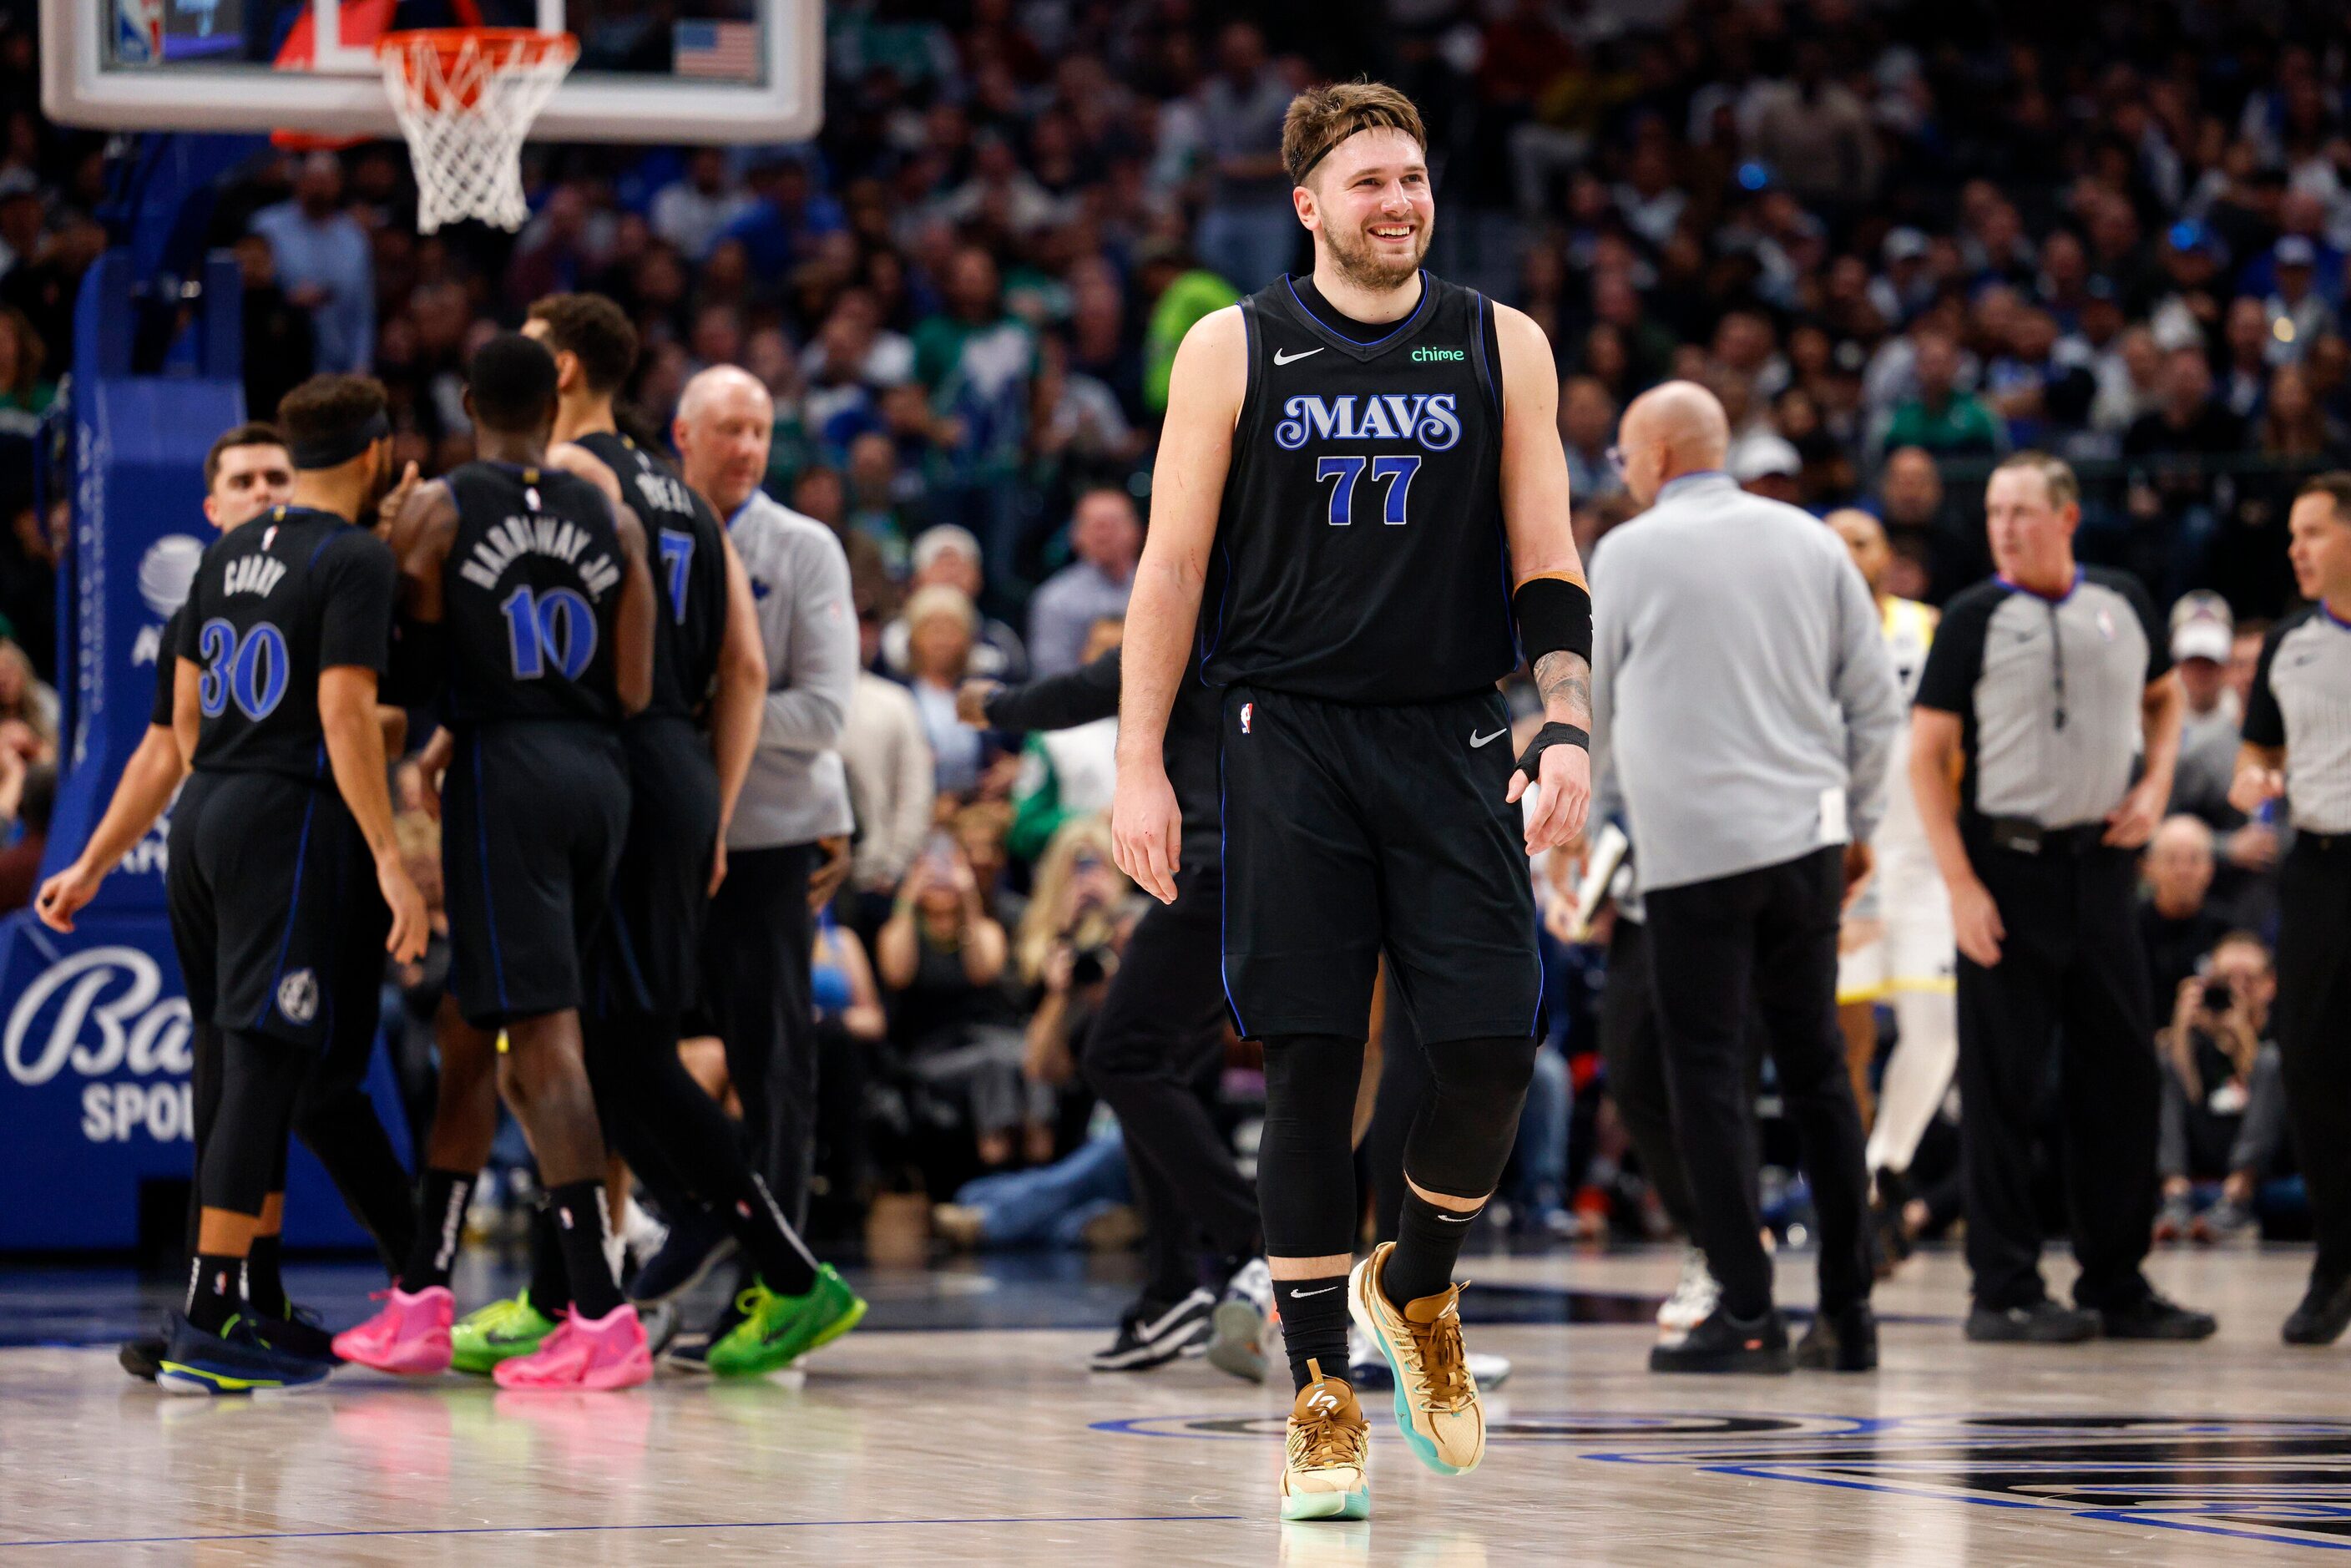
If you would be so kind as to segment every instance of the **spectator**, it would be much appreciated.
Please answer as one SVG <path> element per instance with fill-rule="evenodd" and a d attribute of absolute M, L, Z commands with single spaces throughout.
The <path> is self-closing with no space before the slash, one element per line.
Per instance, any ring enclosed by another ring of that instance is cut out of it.
<path fill-rule="evenodd" d="M 783 156 L 758 164 L 749 174 L 750 193 L 740 212 L 718 230 L 717 242 L 740 241 L 752 277 L 779 283 L 811 253 L 820 238 L 841 231 L 846 220 L 838 201 L 816 191 L 809 165 L 801 157 Z"/>
<path fill-rule="evenodd" d="M 1995 455 L 2008 451 L 2007 437 L 2001 423 L 1980 399 L 1957 384 L 1961 366 L 1959 344 L 1945 332 L 1930 331 L 1917 335 L 1915 370 L 1917 393 L 1896 403 L 1883 446 L 1916 446 L 1935 456 Z"/>
<path fill-rule="evenodd" d="M 2219 595 L 2200 591 L 2183 597 L 2170 613 L 2170 649 L 2186 698 L 2179 756 L 2168 812 L 2193 814 L 2218 831 L 2233 826 L 2241 818 L 2228 805 L 2227 793 L 2235 770 L 2241 712 L 2225 681 L 2232 643 L 2232 616 Z"/>
<path fill-rule="evenodd" d="M 2135 421 L 2124 435 L 2123 455 L 2144 460 L 2145 469 L 2134 476 L 2126 506 L 2137 528 L 2128 563 L 2147 580 L 2160 588 L 2159 599 L 2175 600 L 2198 580 L 2220 524 L 2214 504 L 2217 475 L 2245 445 L 2244 423 L 2214 398 L 2210 367 L 2201 347 L 2179 347 L 2165 355 L 2162 406 Z"/>
<path fill-rule="evenodd" d="M 1179 249 L 1165 247 L 1144 254 L 1140 295 L 1150 303 L 1144 349 L 1143 401 L 1149 413 L 1163 413 L 1166 408 L 1169 379 L 1176 352 L 1185 335 L 1201 318 L 1235 303 L 1239 296 L 1230 282 L 1194 262 L 1188 254 Z"/>
<path fill-rule="evenodd" d="M 925 530 L 914 541 L 910 556 L 914 570 L 907 588 L 913 594 L 936 583 L 953 588 L 976 605 L 983 592 L 979 545 L 967 529 L 944 523 Z M 969 674 L 1010 684 L 1028 678 L 1029 651 L 1017 632 L 998 619 L 982 617 L 968 658 Z M 910 677 L 910 624 L 903 616 L 885 626 L 881 642 L 882 668 L 902 680 Z"/>
<path fill-rule="evenodd" d="M 49 407 L 57 392 L 56 380 L 44 376 L 47 350 L 25 314 L 11 307 L 0 306 L 0 430 L 29 438 L 40 414 Z"/>
<path fill-rule="evenodd" d="M 935 787 L 935 763 L 918 705 L 906 687 L 872 672 L 883 631 L 871 601 L 860 601 L 861 663 L 839 746 L 859 833 L 852 851 L 851 888 L 870 918 L 854 922 L 862 930 L 873 930 L 920 849 L 932 822 Z"/>
<path fill-rule="evenodd" d="M 2147 954 L 2156 1017 L 2167 1017 L 2182 981 L 2195 973 L 2197 964 L 2228 929 L 2225 921 L 2207 905 L 2215 869 L 2213 831 L 2202 820 L 2176 814 L 2161 824 L 2143 856 L 2142 873 L 2148 895 L 2139 906 L 2140 936 Z"/>
<path fill-rule="evenodd" d="M 234 248 L 242 283 L 243 365 L 247 409 L 273 413 L 285 394 L 315 372 L 316 340 L 313 313 L 297 305 L 277 282 L 276 254 L 270 242 L 256 233 L 240 236 Z"/>
<path fill-rule="evenodd" d="M 27 763 L 19 751 L 7 747 L 0 763 L 0 816 L 13 831 L 13 840 L 0 852 L 0 915 L 28 907 L 37 890 L 56 797 L 57 772 L 53 763 Z"/>
<path fill-rule="evenodd" d="M 2156 1240 L 2224 1241 L 2250 1234 L 2255 1227 L 2254 1202 L 2262 1184 L 2280 1174 L 2285 1152 L 2284 1091 L 2278 1048 L 2271 1035 L 2271 1009 L 2277 987 L 2271 954 L 2257 936 L 2241 930 L 2223 936 L 2194 973 L 2179 981 L 2168 1026 L 2158 1032 L 2158 1046 L 2165 1067 L 2158 1166 L 2164 1199 L 2156 1221 Z"/>
<path fill-rule="evenodd" d="M 1019 926 L 1016 956 L 1022 983 L 1043 988 L 1044 998 L 1029 1027 L 1025 1069 L 1031 1083 L 1053 1090 L 1074 1082 L 1076 1057 L 1102 982 L 1116 969 L 1123 942 L 1120 906 L 1133 887 L 1114 863 L 1106 814 L 1069 818 L 1039 859 L 1033 895 Z M 1031 1164 L 1050 1157 L 1050 1146 L 1030 1151 Z"/>
<path fill-rule="evenodd" d="M 2290 234 L 2278 241 L 2273 254 L 2276 287 L 2262 302 L 2271 340 L 2268 352 L 2272 364 L 2297 363 L 2308 354 L 2311 345 L 2337 329 L 2335 312 L 2314 287 L 2317 253 L 2310 238 Z"/>
<path fill-rule="evenodd" d="M 717 235 L 747 213 L 753 200 L 733 181 L 725 148 L 701 147 L 689 153 L 684 173 L 656 193 L 648 214 L 651 231 L 688 258 L 698 262 L 706 256 Z"/>
<path fill-rule="evenodd" d="M 903 1056 L 917 1125 L 957 1128 L 970 1138 L 978 1165 L 1003 1168 L 1050 1114 L 1050 1096 L 1023 1077 L 1025 1037 L 1001 984 L 1008 951 L 1005 929 L 986 912 L 972 869 L 952 834 L 935 830 L 899 891 L 895 908 L 876 939 L 876 967 L 893 1014 L 893 1038 Z"/>
<path fill-rule="evenodd" d="M 59 699 L 55 690 L 38 677 L 25 649 L 13 641 L 0 637 L 0 727 L 18 726 L 23 733 L 16 737 L 29 762 L 54 760 L 58 738 Z"/>
<path fill-rule="evenodd" d="M 1797 46 L 1792 80 L 1762 89 L 1753 109 L 1755 154 L 1779 173 L 1800 200 L 1848 209 L 1869 200 L 1876 191 L 1879 171 L 1877 131 L 1862 101 L 1829 75 L 1830 57 L 1824 43 L 1810 38 Z"/>
<path fill-rule="evenodd" d="M 317 371 L 325 373 L 365 372 L 372 367 L 375 344 L 375 297 L 371 244 L 356 220 L 342 208 L 343 173 L 337 155 L 324 151 L 308 153 L 299 166 L 291 200 L 256 213 L 251 229 L 269 242 L 287 300 L 311 313 L 315 326 Z"/>
<path fill-rule="evenodd" d="M 1235 21 L 1226 25 L 1218 39 L 1219 71 L 1201 86 L 1196 99 L 1210 162 L 1210 196 L 1200 218 L 1198 245 L 1206 265 L 1238 289 L 1254 291 L 1284 273 L 1298 252 L 1302 233 L 1288 198 L 1290 184 L 1280 153 L 1283 120 L 1294 89 L 1269 62 L 1262 31 L 1253 22 Z"/>
<path fill-rule="evenodd" d="M 935 762 L 935 784 L 941 794 L 967 799 L 978 789 L 987 751 L 982 735 L 963 727 L 956 716 L 956 691 L 968 674 L 977 618 L 969 598 L 955 588 L 936 582 L 915 592 L 908 601 L 904 618 L 907 630 L 907 678 Z"/>
<path fill-rule="evenodd" d="M 1070 546 L 1075 559 L 1040 587 L 1030 603 L 1029 653 L 1034 674 L 1040 677 L 1066 673 L 1079 666 L 1089 630 L 1097 620 L 1123 618 L 1142 545 L 1142 528 L 1133 500 L 1123 490 L 1100 486 L 1079 497 L 1070 523 Z"/>
<path fill-rule="evenodd" d="M 1604 385 L 1589 375 L 1571 375 L 1563 384 L 1561 396 L 1560 421 L 1569 471 L 1571 499 L 1578 507 L 1592 504 L 1623 490 L 1623 480 L 1607 456 L 1615 434 L 1617 407 Z"/>
<path fill-rule="evenodd" d="M 1064 729 L 1031 732 L 1022 746 L 1020 768 L 1012 790 L 1014 818 L 1006 838 L 1007 852 L 1020 861 L 1035 861 L 1067 823 L 1109 811 L 1115 780 L 1116 716 L 1111 716 Z M 1123 642 L 1123 621 L 1105 617 L 1090 627 L 1081 663 L 1088 664 Z"/>
<path fill-rule="evenodd" d="M 1778 434 L 1767 431 L 1737 444 L 1731 462 L 1731 475 L 1744 491 L 1792 506 L 1802 500 L 1803 463 L 1794 445 Z"/>

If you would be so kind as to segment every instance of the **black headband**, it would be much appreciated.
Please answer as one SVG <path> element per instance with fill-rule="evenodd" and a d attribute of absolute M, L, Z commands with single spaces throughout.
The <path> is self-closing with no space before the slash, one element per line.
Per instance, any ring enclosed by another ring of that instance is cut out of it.
<path fill-rule="evenodd" d="M 364 420 L 340 433 L 309 441 L 288 443 L 289 455 L 296 470 L 313 471 L 335 468 L 362 455 L 377 441 L 387 438 L 392 433 L 387 413 L 380 407 Z"/>

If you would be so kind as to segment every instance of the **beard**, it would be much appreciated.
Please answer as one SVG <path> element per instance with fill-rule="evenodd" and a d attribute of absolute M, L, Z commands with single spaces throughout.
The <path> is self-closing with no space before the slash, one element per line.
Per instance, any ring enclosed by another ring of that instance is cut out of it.
<path fill-rule="evenodd" d="M 1323 231 L 1336 272 L 1352 285 L 1368 289 L 1387 290 L 1401 287 L 1416 274 L 1428 250 L 1433 234 L 1433 221 L 1419 222 L 1409 256 L 1382 254 L 1364 228 L 1342 231 L 1327 225 Z"/>

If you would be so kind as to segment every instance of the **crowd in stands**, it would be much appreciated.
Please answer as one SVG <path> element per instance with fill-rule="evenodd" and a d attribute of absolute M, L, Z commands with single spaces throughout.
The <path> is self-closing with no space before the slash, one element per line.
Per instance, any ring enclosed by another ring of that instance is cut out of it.
<path fill-rule="evenodd" d="M 369 370 L 392 389 L 402 456 L 435 474 L 470 455 L 459 373 L 470 348 L 547 292 L 593 288 L 622 302 L 647 344 L 622 404 L 645 440 L 661 441 L 686 378 L 706 364 L 740 363 L 774 394 L 768 491 L 837 531 L 851 559 L 864 661 L 843 742 L 861 828 L 820 963 L 820 1011 L 850 1058 L 885 1050 L 829 1155 L 853 1184 L 919 1166 L 930 1189 L 1095 1148 L 1071 1052 L 1134 908 L 1100 834 L 1112 779 L 1107 729 L 1021 738 L 967 724 L 962 684 L 1060 674 L 1115 642 L 1149 511 L 1149 465 L 1176 344 L 1197 319 L 1307 261 L 1277 154 L 1283 106 L 1309 80 L 1366 70 L 1412 93 L 1429 122 L 1439 214 L 1430 266 L 1532 313 L 1552 340 L 1580 542 L 1632 514 L 1608 455 L 1624 403 L 1667 376 L 1703 381 L 1731 413 L 1735 478 L 1813 510 L 1858 503 L 1884 518 L 1898 558 L 1892 591 L 1936 601 L 1986 573 L 1980 482 L 2001 454 L 2033 446 L 2064 455 L 2085 477 L 2084 558 L 2135 570 L 2168 606 L 2190 709 L 2176 812 L 2148 855 L 2147 932 L 2165 1027 L 2167 1232 L 2236 1233 L 2285 1174 L 2265 1012 L 2280 829 L 2231 811 L 2223 795 L 2260 631 L 2292 604 L 2285 504 L 2310 472 L 2343 465 L 2351 421 L 2351 10 L 2310 0 L 2112 6 L 1701 0 L 1677 8 L 1538 0 L 1399 0 L 1333 27 L 1317 8 L 1217 23 L 1185 0 L 967 0 L 944 6 L 842 0 L 827 5 L 826 123 L 809 144 L 683 149 L 533 145 L 525 157 L 534 215 L 515 236 L 467 226 L 420 238 L 404 151 L 391 144 L 291 155 L 262 146 L 210 195 L 209 243 L 235 251 L 244 288 L 247 403 L 259 413 L 311 371 Z M 0 7 L 0 803 L 37 843 L 54 781 L 56 517 L 35 514 L 29 476 L 36 425 L 70 361 L 73 285 L 105 243 L 112 146 L 40 119 L 28 4 Z M 1599 1093 L 1549 1117 L 1527 1211 L 1567 1229 L 1653 1222 Z M 1561 1082 L 1598 1089 L 1589 1016 L 1597 961 L 1559 954 L 1593 972 L 1553 1009 Z"/>

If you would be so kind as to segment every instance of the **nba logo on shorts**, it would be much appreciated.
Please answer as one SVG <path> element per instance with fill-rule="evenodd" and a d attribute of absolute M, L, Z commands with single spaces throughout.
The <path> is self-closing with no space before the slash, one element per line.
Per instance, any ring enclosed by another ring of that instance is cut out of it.
<path fill-rule="evenodd" d="M 1253 709 L 1253 703 L 1244 702 L 1239 713 L 1239 724 L 1241 731 L 1244 735 L 1250 733 Z"/>
<path fill-rule="evenodd" d="M 277 999 L 278 1009 L 290 1023 L 305 1026 L 316 1017 L 319 996 L 318 984 L 312 970 L 305 967 L 286 976 L 277 988 Z"/>

